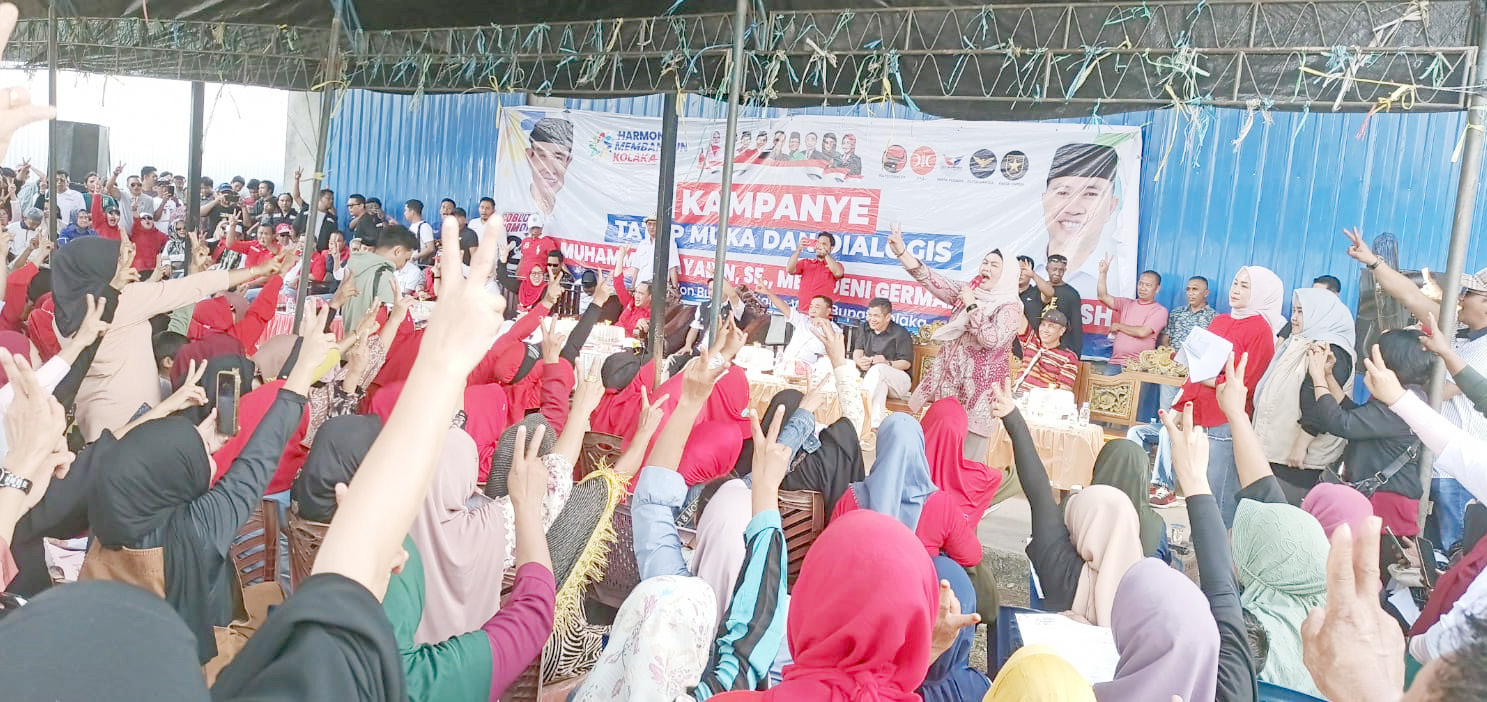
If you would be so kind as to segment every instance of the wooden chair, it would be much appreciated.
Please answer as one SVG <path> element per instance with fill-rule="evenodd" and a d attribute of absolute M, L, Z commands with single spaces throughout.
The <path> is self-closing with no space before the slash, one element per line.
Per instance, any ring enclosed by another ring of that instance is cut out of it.
<path fill-rule="evenodd" d="M 288 513 L 287 528 L 291 583 L 296 586 L 310 576 L 315 558 L 329 525 L 301 518 L 292 507 Z"/>
<path fill-rule="evenodd" d="M 823 494 L 813 491 L 795 491 L 781 490 L 779 494 L 779 509 L 787 548 L 788 570 L 788 582 L 792 586 L 798 576 L 808 549 L 825 529 L 828 517 Z"/>
<path fill-rule="evenodd" d="M 229 550 L 229 555 L 244 587 L 276 581 L 278 548 L 278 504 L 269 500 L 262 500 L 260 505 L 243 525 Z"/>
<path fill-rule="evenodd" d="M 1127 427 L 1140 423 L 1138 416 L 1142 383 L 1124 373 L 1112 377 L 1090 372 L 1089 363 L 1081 363 L 1075 394 L 1076 398 L 1090 403 L 1090 421 Z"/>
<path fill-rule="evenodd" d="M 576 468 L 575 480 L 580 479 L 593 471 L 600 465 L 607 465 L 612 468 L 618 461 L 623 451 L 623 438 L 614 435 L 590 431 L 585 434 Z"/>
<path fill-rule="evenodd" d="M 608 563 L 602 578 L 594 584 L 592 592 L 593 599 L 609 607 L 617 609 L 639 582 L 638 564 L 634 552 L 634 534 L 632 517 L 629 502 L 616 506 L 613 518 L 616 540 L 608 554 Z"/>

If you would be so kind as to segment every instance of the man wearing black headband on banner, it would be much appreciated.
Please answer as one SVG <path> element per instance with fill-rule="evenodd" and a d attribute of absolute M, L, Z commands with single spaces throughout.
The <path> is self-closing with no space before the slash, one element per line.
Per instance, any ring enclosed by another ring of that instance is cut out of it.
<path fill-rule="evenodd" d="M 1078 290 L 1086 298 L 1093 299 L 1096 292 L 1099 262 L 1107 253 L 1117 262 L 1111 269 L 1108 282 L 1111 290 L 1127 295 L 1135 287 L 1129 277 L 1134 267 L 1117 249 L 1114 235 L 1105 236 L 1106 225 L 1118 209 L 1115 181 L 1118 162 L 1116 151 L 1112 147 L 1088 143 L 1062 145 L 1055 151 L 1042 201 L 1048 236 L 1045 261 L 1058 254 L 1068 259 L 1064 282 Z M 1080 316 L 1076 313 L 1069 318 L 1077 324 Z M 1045 268 L 1037 272 L 1046 278 L 1047 272 Z"/>

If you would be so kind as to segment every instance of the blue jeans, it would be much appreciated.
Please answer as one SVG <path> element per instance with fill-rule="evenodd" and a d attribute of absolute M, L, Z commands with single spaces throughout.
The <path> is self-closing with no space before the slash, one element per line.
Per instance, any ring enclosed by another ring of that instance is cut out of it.
<path fill-rule="evenodd" d="M 1147 442 L 1153 440 L 1157 441 L 1158 449 L 1151 478 L 1151 484 L 1164 486 L 1175 491 L 1175 477 L 1171 463 L 1171 448 L 1169 434 L 1160 423 L 1150 423 L 1134 426 L 1128 430 L 1127 438 L 1145 448 Z"/>
<path fill-rule="evenodd" d="M 1232 527 L 1237 505 L 1237 495 L 1239 484 L 1234 456 L 1231 429 L 1227 423 L 1219 426 L 1207 429 L 1209 440 L 1209 454 L 1208 475 L 1211 491 L 1220 509 L 1226 528 Z"/>
<path fill-rule="evenodd" d="M 1473 497 L 1456 479 L 1437 477 L 1432 480 L 1432 497 L 1434 504 L 1432 508 L 1437 526 L 1439 543 L 1435 546 L 1444 553 L 1448 553 L 1462 538 L 1466 506 Z"/>

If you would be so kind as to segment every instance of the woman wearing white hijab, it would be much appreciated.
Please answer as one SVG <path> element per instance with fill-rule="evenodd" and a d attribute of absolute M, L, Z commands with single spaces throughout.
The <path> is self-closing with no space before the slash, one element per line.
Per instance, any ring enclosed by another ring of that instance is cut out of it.
<path fill-rule="evenodd" d="M 964 456 L 971 460 L 984 460 L 993 428 L 990 411 L 993 391 L 1009 373 L 1009 350 L 1023 320 L 1023 311 L 1018 293 L 1016 270 L 1007 265 L 1000 250 L 993 250 L 984 256 L 973 279 L 968 283 L 949 279 L 932 270 L 907 250 L 899 225 L 894 223 L 888 246 L 910 275 L 934 296 L 952 307 L 951 318 L 933 337 L 942 344 L 936 363 L 912 394 L 909 405 L 916 415 L 929 404 L 945 397 L 955 397 L 968 412 L 968 432 L 964 445 Z"/>
<path fill-rule="evenodd" d="M 1302 427 L 1299 397 L 1314 393 L 1307 372 L 1307 350 L 1315 344 L 1327 349 L 1335 359 L 1332 376 L 1336 383 L 1335 391 L 1345 396 L 1351 393 L 1353 373 L 1355 325 L 1352 313 L 1336 294 L 1321 288 L 1300 288 L 1294 291 L 1291 318 L 1292 334 L 1277 347 L 1274 358 L 1254 391 L 1254 425 L 1267 458 L 1289 501 L 1298 506 L 1308 490 L 1316 484 L 1322 470 L 1332 466 L 1341 458 L 1346 440 L 1327 434 L 1315 435 Z"/>
<path fill-rule="evenodd" d="M 1247 266 L 1239 268 L 1232 282 L 1228 296 L 1231 312 L 1216 316 L 1206 331 L 1230 341 L 1237 368 L 1240 360 L 1247 358 L 1242 379 L 1245 387 L 1252 392 L 1267 369 L 1275 353 L 1275 336 L 1285 322 L 1281 313 L 1284 285 L 1273 272 L 1259 266 Z M 1171 409 L 1181 412 L 1185 403 L 1192 402 L 1194 424 L 1207 430 L 1210 444 L 1209 483 L 1227 527 L 1232 525 L 1239 486 L 1235 466 L 1233 443 L 1227 419 L 1219 405 L 1214 388 L 1225 379 L 1222 372 L 1219 377 L 1201 382 L 1188 381 Z M 1253 409 L 1246 401 L 1246 413 Z"/>
<path fill-rule="evenodd" d="M 693 699 L 689 692 L 699 681 L 707 665 L 716 628 L 717 599 L 710 585 L 699 578 L 672 575 L 650 578 L 641 582 L 624 601 L 616 617 L 608 643 L 595 666 L 576 693 L 574 702 L 668 702 Z"/>

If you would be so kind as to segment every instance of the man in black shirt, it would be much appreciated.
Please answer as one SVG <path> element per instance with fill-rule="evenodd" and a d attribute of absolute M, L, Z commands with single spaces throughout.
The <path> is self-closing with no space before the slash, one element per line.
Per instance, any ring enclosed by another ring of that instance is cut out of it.
<path fill-rule="evenodd" d="M 879 297 L 868 302 L 867 320 L 853 348 L 852 357 L 860 371 L 864 372 L 863 388 L 870 398 L 868 418 L 871 428 L 876 429 L 886 417 L 886 402 L 889 397 L 904 399 L 909 396 L 912 382 L 908 373 L 913 357 L 913 342 L 909 332 L 891 319 L 892 307 L 890 300 Z"/>
<path fill-rule="evenodd" d="M 468 220 L 466 210 L 456 207 L 453 211 L 453 215 L 459 228 L 458 240 L 461 253 L 461 259 L 464 265 L 469 265 L 472 257 L 479 248 L 479 239 L 476 233 L 467 226 Z"/>
<path fill-rule="evenodd" d="M 366 199 L 361 194 L 351 194 L 347 200 L 347 207 L 350 217 L 349 228 L 353 234 L 354 238 L 359 239 L 370 248 L 377 248 L 381 222 L 377 215 L 368 207 Z"/>
<path fill-rule="evenodd" d="M 1071 323 L 1066 329 L 1061 342 L 1061 346 L 1073 352 L 1078 356 L 1082 355 L 1083 336 L 1080 292 L 1063 281 L 1069 262 L 1065 256 L 1058 254 L 1048 256 L 1047 263 L 1048 280 L 1043 280 L 1035 276 L 1033 279 L 1046 306 L 1052 306 L 1059 310 Z"/>

